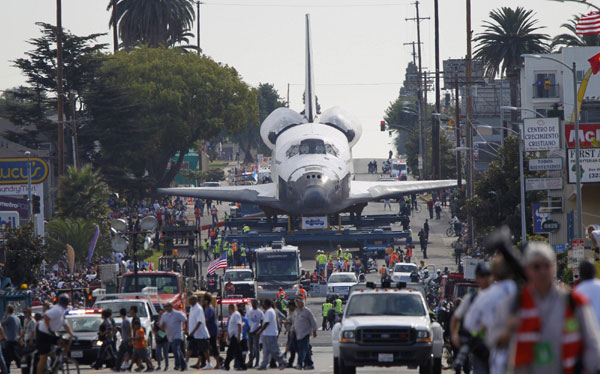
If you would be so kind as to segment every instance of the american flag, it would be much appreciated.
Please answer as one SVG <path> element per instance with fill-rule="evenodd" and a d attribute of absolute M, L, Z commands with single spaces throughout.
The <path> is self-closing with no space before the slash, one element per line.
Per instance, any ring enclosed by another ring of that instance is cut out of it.
<path fill-rule="evenodd" d="M 593 11 L 587 15 L 582 17 L 578 22 L 576 26 L 576 33 L 582 35 L 600 34 L 600 11 Z"/>
<path fill-rule="evenodd" d="M 223 253 L 220 258 L 218 258 L 209 263 L 208 268 L 208 273 L 212 275 L 215 271 L 219 269 L 223 269 L 227 268 L 227 253 Z"/>

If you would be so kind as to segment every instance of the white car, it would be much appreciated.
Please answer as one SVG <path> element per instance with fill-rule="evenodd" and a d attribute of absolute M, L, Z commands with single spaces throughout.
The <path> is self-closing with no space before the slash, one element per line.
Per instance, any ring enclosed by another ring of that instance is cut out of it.
<path fill-rule="evenodd" d="M 408 283 L 411 282 L 411 273 L 418 273 L 418 268 L 416 264 L 412 263 L 396 263 L 394 266 L 391 277 L 393 282 L 404 282 Z"/>
<path fill-rule="evenodd" d="M 375 288 L 369 281 L 368 287 L 353 291 L 350 295 L 341 321 L 333 326 L 332 335 L 334 374 L 356 374 L 356 367 L 371 366 L 389 367 L 394 366 L 405 366 L 409 368 L 419 368 L 421 373 L 428 373 L 440 374 L 443 345 L 443 330 L 439 323 L 431 321 L 423 295 L 411 289 L 385 288 Z"/>
<path fill-rule="evenodd" d="M 347 300 L 350 292 L 350 288 L 355 285 L 359 283 L 356 274 L 352 272 L 336 272 L 331 274 L 328 280 L 327 287 L 327 297 L 338 295 L 343 301 Z"/>
<path fill-rule="evenodd" d="M 120 309 L 125 308 L 129 316 L 130 307 L 135 306 L 137 307 L 137 315 L 140 319 L 141 327 L 145 328 L 147 339 L 147 345 L 152 352 L 154 341 L 152 331 L 152 325 L 155 319 L 158 318 L 158 314 L 154 307 L 153 303 L 148 299 L 107 299 L 96 301 L 93 306 L 94 309 L 99 309 L 103 310 L 110 309 L 112 312 L 112 316 L 118 328 L 120 328 L 122 321 L 120 314 Z"/>

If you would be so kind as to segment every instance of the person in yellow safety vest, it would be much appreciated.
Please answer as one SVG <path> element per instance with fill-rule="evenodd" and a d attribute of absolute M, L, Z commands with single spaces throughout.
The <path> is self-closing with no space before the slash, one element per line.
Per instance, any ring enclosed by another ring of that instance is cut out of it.
<path fill-rule="evenodd" d="M 352 259 L 352 255 L 348 249 L 346 249 L 344 254 L 344 258 L 349 261 L 353 260 Z"/>
<path fill-rule="evenodd" d="M 243 233 L 248 233 L 250 231 L 250 227 L 248 225 L 244 225 L 242 229 Z"/>
<path fill-rule="evenodd" d="M 216 247 L 219 248 L 219 253 L 221 252 L 222 248 L 222 238 L 219 236 L 216 240 Z"/>
<path fill-rule="evenodd" d="M 336 294 L 336 298 L 334 302 L 334 311 L 337 313 L 342 313 L 342 301 L 338 294 L 337 296 Z"/>
<path fill-rule="evenodd" d="M 213 248 L 213 259 L 218 259 L 216 258 L 220 257 L 221 251 L 220 247 L 217 243 Z"/>
<path fill-rule="evenodd" d="M 327 256 L 322 252 L 324 251 L 318 251 L 320 252 L 317 256 L 316 261 L 317 259 L 317 265 L 318 273 L 321 274 L 325 272 L 325 270 L 327 262 Z"/>
<path fill-rule="evenodd" d="M 206 237 L 203 243 L 202 242 L 202 247 L 204 254 L 204 261 L 210 261 L 209 254 L 209 243 L 207 238 Z"/>
<path fill-rule="evenodd" d="M 328 298 L 325 303 L 322 304 L 322 315 L 323 319 L 322 324 L 322 330 L 324 331 L 328 330 L 328 315 L 329 311 L 334 307 Z"/>
<path fill-rule="evenodd" d="M 247 253 L 246 248 L 242 245 L 240 245 L 240 253 L 242 264 L 244 267 L 247 266 Z"/>
<path fill-rule="evenodd" d="M 337 250 L 337 257 L 341 259 L 342 257 L 343 251 L 341 245 L 338 245 Z"/>
<path fill-rule="evenodd" d="M 304 301 L 306 301 L 307 295 L 307 293 L 305 289 L 304 289 L 302 284 L 300 284 L 298 290 L 297 295 L 298 297 L 298 295 L 302 297 Z"/>

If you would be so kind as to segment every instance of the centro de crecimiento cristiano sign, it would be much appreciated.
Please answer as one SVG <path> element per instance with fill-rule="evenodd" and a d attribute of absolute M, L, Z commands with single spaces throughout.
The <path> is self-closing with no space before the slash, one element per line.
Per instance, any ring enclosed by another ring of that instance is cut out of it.
<path fill-rule="evenodd" d="M 526 152 L 545 151 L 557 150 L 560 149 L 560 133 L 559 118 L 526 118 L 524 121 L 524 144 Z"/>

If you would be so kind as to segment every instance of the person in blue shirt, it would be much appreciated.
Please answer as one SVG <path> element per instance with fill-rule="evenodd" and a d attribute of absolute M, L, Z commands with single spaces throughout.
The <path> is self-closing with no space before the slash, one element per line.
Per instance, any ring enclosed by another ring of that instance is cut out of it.
<path fill-rule="evenodd" d="M 210 336 L 209 340 L 210 348 L 210 354 L 215 358 L 216 362 L 215 369 L 220 369 L 222 363 L 222 359 L 219 354 L 219 350 L 217 346 L 218 328 L 215 311 L 211 304 L 212 300 L 212 296 L 208 293 L 203 296 L 202 301 L 202 305 L 205 315 L 205 322 Z"/>

